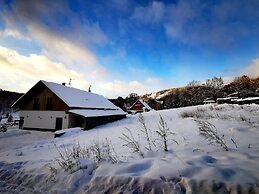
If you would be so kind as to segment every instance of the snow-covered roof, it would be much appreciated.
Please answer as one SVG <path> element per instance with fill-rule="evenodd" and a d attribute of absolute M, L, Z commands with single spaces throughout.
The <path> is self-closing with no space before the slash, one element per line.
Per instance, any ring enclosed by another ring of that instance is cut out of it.
<path fill-rule="evenodd" d="M 227 95 L 228 97 L 235 96 L 239 94 L 239 92 L 235 92 Z"/>
<path fill-rule="evenodd" d="M 138 101 L 142 103 L 144 107 L 148 109 L 148 110 L 152 110 L 152 109 L 144 100 L 140 99 L 139 99 L 129 108 L 131 109 Z"/>
<path fill-rule="evenodd" d="M 238 99 L 234 100 L 238 102 L 247 101 L 252 101 L 257 100 L 255 101 L 259 100 L 259 97 L 247 97 L 249 98 Z"/>
<path fill-rule="evenodd" d="M 237 99 L 239 97 L 226 97 L 222 98 L 217 98 L 217 100 L 226 100 Z"/>
<path fill-rule="evenodd" d="M 100 95 L 82 90 L 74 88 L 51 82 L 49 82 L 41 80 L 41 82 L 45 85 L 63 101 L 70 107 L 92 108 L 97 108 L 114 109 L 118 109 L 118 107 L 114 105 L 114 104 L 104 97 Z"/>
<path fill-rule="evenodd" d="M 205 100 L 202 102 L 207 103 L 215 103 L 215 100 Z"/>
<path fill-rule="evenodd" d="M 67 112 L 72 113 L 86 117 L 95 117 L 104 116 L 119 115 L 123 115 L 127 114 L 122 110 L 120 109 L 114 110 L 100 110 L 84 109 L 72 109 L 74 110 L 70 110 Z"/>
<path fill-rule="evenodd" d="M 139 100 L 145 107 L 146 108 L 150 110 L 152 109 L 144 100 L 140 99 Z"/>
<path fill-rule="evenodd" d="M 65 86 L 64 85 L 51 82 L 43 81 L 45 80 L 40 80 L 34 87 L 39 84 L 41 83 L 45 85 L 48 88 L 64 102 L 67 106 L 71 108 L 76 107 L 80 108 L 101 109 L 109 109 L 116 110 L 120 109 L 120 108 L 116 106 L 111 102 L 107 99 L 104 96 L 82 90 L 76 88 Z M 14 106 L 20 102 L 28 94 L 31 89 L 30 90 L 17 100 L 12 106 Z"/>

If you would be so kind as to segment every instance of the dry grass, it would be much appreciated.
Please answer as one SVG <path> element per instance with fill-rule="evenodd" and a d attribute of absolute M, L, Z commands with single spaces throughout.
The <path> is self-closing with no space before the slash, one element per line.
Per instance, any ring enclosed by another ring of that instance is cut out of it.
<path fill-rule="evenodd" d="M 111 143 L 112 142 L 107 139 L 106 140 L 102 142 L 96 141 L 92 142 L 89 146 L 82 146 L 78 143 L 73 146 L 72 148 L 67 148 L 64 144 L 59 147 L 55 144 L 54 145 L 57 151 L 59 156 L 56 160 L 56 161 L 60 168 L 64 170 L 65 171 L 70 172 L 77 171 L 75 170 L 86 168 L 81 163 L 82 159 L 92 160 L 97 167 L 102 161 L 108 161 L 114 163 L 120 162 L 119 161 L 118 157 Z"/>
<path fill-rule="evenodd" d="M 204 138 L 208 140 L 209 144 L 217 144 L 219 145 L 227 151 L 229 150 L 228 146 L 226 145 L 225 136 L 223 135 L 220 136 L 218 133 L 217 128 L 212 124 L 207 121 L 197 120 L 195 120 L 198 124 L 200 135 L 204 137 Z"/>

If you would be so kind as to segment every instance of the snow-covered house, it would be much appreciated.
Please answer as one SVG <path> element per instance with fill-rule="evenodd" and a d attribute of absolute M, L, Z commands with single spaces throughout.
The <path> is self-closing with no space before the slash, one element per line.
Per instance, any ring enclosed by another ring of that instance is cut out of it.
<path fill-rule="evenodd" d="M 229 103 L 229 104 L 234 103 L 235 100 L 239 98 L 238 97 L 232 96 L 229 97 L 219 98 L 216 99 L 216 100 L 218 104 Z"/>
<path fill-rule="evenodd" d="M 240 105 L 247 104 L 254 104 L 252 103 L 257 104 L 259 104 L 259 97 L 246 97 L 248 98 L 244 98 L 236 99 L 235 98 L 234 103 L 236 103 Z"/>
<path fill-rule="evenodd" d="M 51 130 L 57 130 L 74 127 L 82 127 L 86 129 L 89 129 L 101 124 L 121 119 L 126 117 L 126 113 L 103 96 L 93 93 L 85 91 L 59 84 L 41 80 L 37 83 L 26 93 L 13 104 L 13 107 L 19 107 L 20 111 L 20 119 L 24 120 L 23 128 L 28 129 Z"/>
<path fill-rule="evenodd" d="M 205 104 L 211 104 L 217 102 L 211 98 L 207 98 L 202 102 Z"/>
<path fill-rule="evenodd" d="M 139 99 L 127 110 L 130 112 L 135 114 L 136 113 L 143 112 L 147 112 L 153 109 L 144 101 L 145 100 Z"/>

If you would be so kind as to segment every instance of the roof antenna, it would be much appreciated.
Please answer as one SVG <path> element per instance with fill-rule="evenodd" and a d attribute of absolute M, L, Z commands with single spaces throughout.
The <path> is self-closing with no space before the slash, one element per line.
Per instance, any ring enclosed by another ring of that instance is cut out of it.
<path fill-rule="evenodd" d="M 88 92 L 91 92 L 91 86 L 93 85 L 90 85 L 88 89 Z"/>
<path fill-rule="evenodd" d="M 72 78 L 70 78 L 68 85 L 71 86 Z"/>

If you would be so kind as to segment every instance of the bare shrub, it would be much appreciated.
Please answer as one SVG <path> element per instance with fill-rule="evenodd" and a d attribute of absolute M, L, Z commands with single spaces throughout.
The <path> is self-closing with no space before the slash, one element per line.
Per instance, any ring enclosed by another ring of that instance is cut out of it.
<path fill-rule="evenodd" d="M 183 118 L 204 118 L 205 116 L 205 114 L 206 110 L 204 109 L 195 109 L 197 110 L 187 111 L 182 113 L 181 116 Z"/>
<path fill-rule="evenodd" d="M 219 145 L 227 151 L 229 150 L 228 145 L 227 147 L 224 135 L 220 136 L 217 131 L 217 128 L 212 124 L 207 121 L 198 120 L 194 120 L 198 123 L 200 135 L 202 136 L 209 141 L 209 144 L 217 144 Z"/>
<path fill-rule="evenodd" d="M 82 147 L 79 143 L 75 144 L 72 148 L 67 148 L 64 144 L 63 146 L 62 144 L 60 149 L 55 143 L 54 145 L 56 149 L 58 152 L 59 156 L 56 160 L 56 161 L 60 167 L 66 171 L 71 172 L 75 171 L 79 169 L 83 169 L 84 165 L 81 163 L 82 159 L 92 160 L 97 167 L 101 161 L 109 161 L 113 163 L 117 163 L 119 160 L 115 151 L 111 143 L 112 142 L 107 139 L 105 141 L 100 143 L 96 141 L 97 142 L 92 142 L 90 146 L 88 146 Z"/>
<path fill-rule="evenodd" d="M 209 106 L 209 110 L 212 111 L 214 110 L 214 106 L 210 105 L 212 106 Z"/>
<path fill-rule="evenodd" d="M 216 106 L 215 108 L 212 106 L 210 106 L 209 109 L 211 112 L 206 112 L 207 111 L 206 109 L 198 108 L 195 110 L 187 111 L 182 113 L 181 116 L 183 118 L 189 118 L 202 119 L 219 118 L 217 119 L 228 120 L 233 119 L 237 120 L 238 119 L 230 115 L 224 114 L 221 111 L 220 113 L 219 111 L 224 110 L 224 107 L 222 106 Z M 214 111 L 212 110 L 216 110 L 216 111 Z M 212 111 L 214 112 L 212 114 Z M 243 119 L 245 119 L 244 117 Z"/>
<path fill-rule="evenodd" d="M 198 112 L 205 113 L 206 111 L 206 109 L 200 108 L 198 106 L 197 110 Z"/>
<path fill-rule="evenodd" d="M 128 133 L 122 133 L 122 137 L 119 137 L 126 143 L 122 145 L 125 146 L 131 149 L 133 153 L 137 153 L 143 158 L 144 158 L 144 154 L 141 149 L 140 144 L 140 142 L 134 138 L 133 134 L 129 128 L 126 128 L 127 132 Z"/>
<path fill-rule="evenodd" d="M 222 106 L 217 106 L 216 105 L 215 110 L 220 111 L 224 109 L 224 107 Z"/>
<path fill-rule="evenodd" d="M 156 132 L 160 138 L 159 140 L 163 143 L 163 147 L 164 151 L 168 151 L 168 146 L 169 136 L 173 134 L 175 134 L 170 131 L 170 130 L 166 122 L 162 116 L 160 115 L 159 114 L 160 119 L 159 120 L 158 130 Z M 172 139 L 174 142 L 178 144 L 178 142 L 176 140 Z"/>
<path fill-rule="evenodd" d="M 113 163 L 118 163 L 119 161 L 117 154 L 115 151 L 114 147 L 112 145 L 111 141 L 106 138 L 105 141 L 100 143 L 101 142 L 97 141 L 92 142 L 92 144 L 89 148 L 88 150 L 90 154 L 90 158 L 93 158 L 96 163 L 97 164 L 98 164 L 102 161 L 110 161 Z"/>
<path fill-rule="evenodd" d="M 251 123 L 250 118 L 249 118 L 245 116 L 240 114 L 239 117 L 241 121 L 245 121 L 246 122 Z"/>
<path fill-rule="evenodd" d="M 66 171 L 72 171 L 74 165 L 77 164 L 78 166 L 78 160 L 75 160 L 72 156 L 76 155 L 72 152 L 74 151 L 68 150 L 65 146 L 65 145 L 60 146 L 63 148 L 60 149 L 55 143 L 54 145 L 55 147 L 58 152 L 59 156 L 60 157 L 56 159 L 56 161 L 60 167 Z"/>
<path fill-rule="evenodd" d="M 229 115 L 225 114 L 218 114 L 217 112 L 216 117 L 217 118 L 219 118 L 223 120 L 229 120 L 233 119 L 233 117 Z"/>
<path fill-rule="evenodd" d="M 190 112 L 186 111 L 186 112 L 181 113 L 181 117 L 184 118 L 193 118 L 194 116 L 194 112 Z"/>
<path fill-rule="evenodd" d="M 171 140 L 176 143 L 178 144 L 178 142 L 174 139 L 170 139 L 170 135 L 174 135 L 174 134 L 169 128 L 166 122 L 162 116 L 160 114 L 159 116 L 158 129 L 153 131 L 149 128 L 147 123 L 142 115 L 139 116 L 139 121 L 141 125 L 141 128 L 139 129 L 140 135 L 144 136 L 148 146 L 144 148 L 148 149 L 147 150 L 152 152 L 155 151 L 155 148 L 162 147 L 164 151 L 168 151 L 168 145 Z M 129 148 L 133 153 L 138 153 L 143 159 L 144 157 L 144 153 L 141 147 L 140 141 L 135 138 L 131 130 L 127 128 L 126 127 L 127 133 L 122 133 L 122 137 L 119 137 L 126 143 L 122 146 L 125 146 Z M 153 133 L 157 134 L 159 138 L 152 140 L 152 135 Z M 156 144 L 157 141 L 161 142 L 162 146 Z"/>
<path fill-rule="evenodd" d="M 49 174 L 47 178 L 46 182 L 56 182 L 56 176 L 58 172 L 58 171 L 54 166 L 50 165 L 48 165 Z"/>
<path fill-rule="evenodd" d="M 236 148 L 238 148 L 237 144 L 233 138 L 231 138 L 231 142 L 235 145 Z"/>
<path fill-rule="evenodd" d="M 154 141 L 152 139 L 152 133 L 149 127 L 148 126 L 147 122 L 145 120 L 143 115 L 141 114 L 139 114 L 139 116 L 138 120 L 141 125 L 141 127 L 140 132 L 143 133 L 144 136 L 146 141 L 147 141 L 148 147 L 145 148 L 150 151 L 154 150 L 152 148 L 154 145 L 155 147 Z"/>

